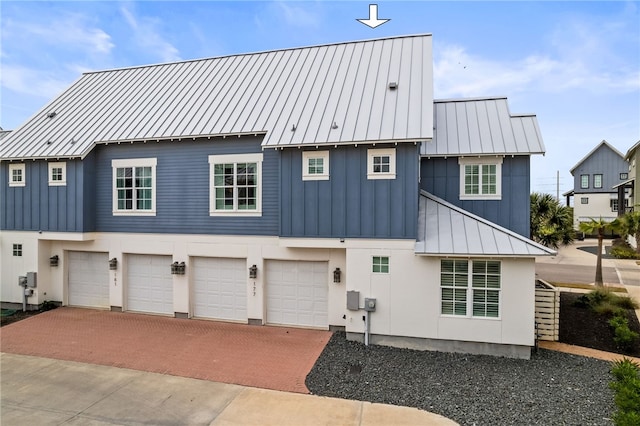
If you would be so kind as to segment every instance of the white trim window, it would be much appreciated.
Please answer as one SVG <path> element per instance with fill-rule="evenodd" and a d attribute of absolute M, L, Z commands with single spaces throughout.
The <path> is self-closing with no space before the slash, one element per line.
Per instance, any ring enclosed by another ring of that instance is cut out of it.
<path fill-rule="evenodd" d="M 48 182 L 49 186 L 66 186 L 66 162 L 49 162 L 48 165 Z"/>
<path fill-rule="evenodd" d="M 22 257 L 23 253 L 23 245 L 20 243 L 14 243 L 12 249 L 14 258 L 15 257 Z"/>
<path fill-rule="evenodd" d="M 389 274 L 389 256 L 372 256 L 372 273 L 378 273 Z"/>
<path fill-rule="evenodd" d="M 500 318 L 501 261 L 483 260 L 465 260 L 441 259 L 441 314 L 447 316 L 457 316 L 479 318 Z"/>
<path fill-rule="evenodd" d="M 263 154 L 209 155 L 210 173 L 210 216 L 228 215 L 261 216 L 262 186 L 262 168 Z"/>
<path fill-rule="evenodd" d="M 367 149 L 367 178 L 371 180 L 374 179 L 396 179 L 396 152 L 395 148 L 391 148 L 387 149 Z"/>
<path fill-rule="evenodd" d="M 502 160 L 501 156 L 496 158 L 459 158 L 460 172 L 460 199 L 476 199 L 497 200 L 501 200 L 501 188 L 502 174 L 501 172 Z"/>
<path fill-rule="evenodd" d="M 602 183 L 603 177 L 603 175 L 601 174 L 594 174 L 593 179 L 593 187 L 599 189 L 603 187 L 603 181 Z"/>
<path fill-rule="evenodd" d="M 20 163 L 16 164 L 9 164 L 9 187 L 21 187 L 25 186 L 26 182 L 25 165 L 24 163 Z"/>
<path fill-rule="evenodd" d="M 138 159 L 130 159 L 112 160 L 113 184 L 113 215 L 119 215 L 150 216 L 156 216 L 156 172 L 157 158 L 140 158 Z"/>
<path fill-rule="evenodd" d="M 302 157 L 303 161 L 302 178 L 304 180 L 329 180 L 329 150 L 324 150 L 322 151 L 302 151 Z"/>

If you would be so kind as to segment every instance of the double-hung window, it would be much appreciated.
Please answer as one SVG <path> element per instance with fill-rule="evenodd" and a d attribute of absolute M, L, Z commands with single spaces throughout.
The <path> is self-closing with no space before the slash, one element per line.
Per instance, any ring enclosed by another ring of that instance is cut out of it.
<path fill-rule="evenodd" d="M 502 158 L 459 158 L 460 172 L 460 199 L 482 199 L 497 200 L 501 199 L 501 172 Z"/>
<path fill-rule="evenodd" d="M 602 181 L 603 175 L 601 174 L 594 174 L 593 185 L 594 188 L 601 188 L 603 187 L 603 183 Z"/>
<path fill-rule="evenodd" d="M 464 260 L 442 259 L 441 264 L 441 315 L 488 318 L 500 318 L 501 265 L 500 261 L 478 260 Z"/>
<path fill-rule="evenodd" d="M 26 181 L 25 180 L 25 163 L 20 163 L 18 164 L 9 164 L 9 186 L 17 187 L 20 186 L 25 186 Z"/>
<path fill-rule="evenodd" d="M 329 151 L 324 150 L 322 151 L 303 151 L 302 155 L 303 161 L 302 176 L 303 180 L 329 180 Z"/>
<path fill-rule="evenodd" d="M 48 182 L 49 186 L 66 186 L 66 163 L 62 162 L 52 162 L 48 164 Z"/>
<path fill-rule="evenodd" d="M 395 179 L 396 175 L 396 153 L 394 148 L 388 149 L 367 149 L 367 179 Z"/>
<path fill-rule="evenodd" d="M 584 174 L 580 175 L 580 188 L 583 189 L 588 189 L 589 187 L 589 175 L 587 174 Z"/>
<path fill-rule="evenodd" d="M 261 211 L 262 183 L 261 184 L 262 154 L 236 154 L 232 155 L 209 155 L 210 171 L 210 215 L 246 215 L 261 216 Z"/>
<path fill-rule="evenodd" d="M 113 178 L 113 215 L 147 215 L 154 216 L 156 213 L 156 170 L 157 158 L 141 158 L 139 159 L 134 159 L 112 160 Z"/>

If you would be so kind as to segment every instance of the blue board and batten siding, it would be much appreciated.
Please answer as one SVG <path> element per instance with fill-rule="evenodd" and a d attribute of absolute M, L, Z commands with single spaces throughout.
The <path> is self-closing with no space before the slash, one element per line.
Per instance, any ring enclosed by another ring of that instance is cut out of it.
<path fill-rule="evenodd" d="M 262 151 L 260 137 L 229 138 L 222 138 L 167 142 L 154 142 L 100 146 L 96 147 L 96 230 L 103 232 L 128 232 L 239 235 L 278 235 L 278 152 L 271 150 Z M 262 215 L 258 217 L 239 216 L 209 216 L 210 172 L 209 155 L 241 154 L 263 152 L 262 175 Z M 113 215 L 113 180 L 112 159 L 156 158 L 156 216 Z"/>
<path fill-rule="evenodd" d="M 367 148 L 373 147 L 364 145 L 329 148 L 330 180 L 302 181 L 302 149 L 280 150 L 281 184 L 281 201 L 280 236 L 288 237 L 367 238 L 415 239 L 417 233 L 418 191 L 418 147 L 410 142 L 393 146 L 396 150 L 396 179 L 367 180 Z M 374 148 L 385 148 L 379 144 Z"/>
<path fill-rule="evenodd" d="M 25 186 L 10 187 L 8 183 L 9 175 L 9 162 L 0 162 L 0 202 L 2 206 L 2 216 L 0 220 L 0 229 L 7 230 L 42 231 L 65 232 L 83 232 L 92 231 L 92 221 L 86 219 L 93 214 L 82 206 L 87 203 L 86 196 L 91 197 L 90 187 L 85 186 L 85 171 L 88 165 L 78 160 L 65 160 L 66 166 L 66 186 L 49 186 L 48 179 L 48 163 L 44 161 L 25 161 Z"/>
<path fill-rule="evenodd" d="M 528 156 L 520 156 L 510 157 L 503 157 L 502 170 L 502 193 L 501 200 L 460 200 L 460 167 L 457 157 L 441 158 L 422 158 L 421 163 L 421 170 L 420 187 L 428 192 L 468 211 L 515 232 L 528 238 L 530 230 L 530 160 Z"/>

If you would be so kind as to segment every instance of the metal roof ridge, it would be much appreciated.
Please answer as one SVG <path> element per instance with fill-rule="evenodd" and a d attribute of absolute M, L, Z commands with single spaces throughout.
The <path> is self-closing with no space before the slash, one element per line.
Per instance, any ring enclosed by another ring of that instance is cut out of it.
<path fill-rule="evenodd" d="M 87 71 L 81 74 L 83 75 L 96 74 L 103 73 L 136 69 L 183 64 L 195 62 L 215 60 L 234 57 L 248 56 L 307 49 L 353 44 L 365 43 L 370 42 L 406 38 L 431 37 L 432 33 L 417 33 L 419 34 L 399 35 L 351 41 L 346 41 L 320 44 L 285 48 L 267 50 L 251 52 L 247 52 L 208 57 L 156 63 L 130 66 L 126 67 L 113 68 L 91 71 Z"/>
<path fill-rule="evenodd" d="M 557 252 L 523 236 L 486 219 L 476 215 L 466 210 L 452 204 L 422 189 L 419 194 L 445 207 L 484 224 L 519 240 L 525 243 L 533 246 L 552 255 L 558 254 Z"/>
<path fill-rule="evenodd" d="M 433 103 L 443 103 L 464 102 L 475 102 L 479 101 L 500 100 L 508 100 L 507 96 L 487 96 L 485 97 L 480 97 L 458 98 L 454 98 L 434 99 Z"/>

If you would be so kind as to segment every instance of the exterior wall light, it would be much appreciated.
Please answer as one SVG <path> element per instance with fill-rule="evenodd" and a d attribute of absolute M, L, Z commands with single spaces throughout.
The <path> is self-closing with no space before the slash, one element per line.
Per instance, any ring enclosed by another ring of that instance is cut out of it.
<path fill-rule="evenodd" d="M 340 268 L 336 268 L 333 273 L 333 282 L 336 283 L 340 283 L 341 281 L 341 272 Z"/>
<path fill-rule="evenodd" d="M 113 257 L 115 258 L 110 259 L 109 262 L 109 270 L 117 270 L 117 265 L 118 263 L 117 258 Z"/>
<path fill-rule="evenodd" d="M 55 256 L 50 257 L 50 266 L 55 267 L 57 267 L 59 264 L 59 256 L 57 255 L 53 255 Z"/>
<path fill-rule="evenodd" d="M 255 279 L 256 277 L 257 279 L 257 267 L 254 263 L 249 269 L 249 278 Z"/>
<path fill-rule="evenodd" d="M 176 261 L 171 264 L 171 274 L 176 275 L 185 275 L 186 270 L 186 266 L 185 262 L 181 262 L 179 263 Z"/>

